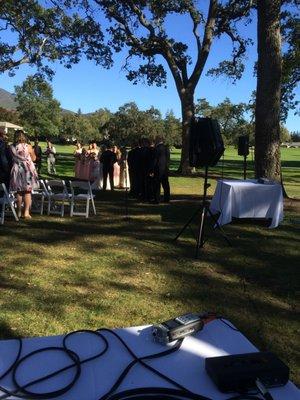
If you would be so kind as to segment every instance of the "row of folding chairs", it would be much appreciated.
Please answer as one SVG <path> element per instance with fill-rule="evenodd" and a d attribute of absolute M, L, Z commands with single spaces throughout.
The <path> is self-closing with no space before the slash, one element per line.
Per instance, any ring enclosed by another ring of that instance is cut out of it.
<path fill-rule="evenodd" d="M 70 216 L 84 216 L 88 219 L 90 212 L 90 204 L 91 202 L 93 214 L 96 215 L 96 210 L 94 200 L 94 196 L 89 182 L 77 181 L 69 181 L 70 193 L 64 180 L 39 180 L 39 189 L 34 190 L 32 193 L 32 212 L 39 212 L 42 216 L 47 205 L 47 214 L 57 214 L 64 218 L 65 212 L 65 206 L 68 205 L 70 209 Z M 4 184 L 1 184 L 0 191 L 0 206 L 2 206 L 0 224 L 4 224 L 5 210 L 10 208 L 17 222 L 19 220 L 15 210 L 15 198 L 13 193 L 9 193 Z M 86 208 L 82 211 L 83 205 Z"/>

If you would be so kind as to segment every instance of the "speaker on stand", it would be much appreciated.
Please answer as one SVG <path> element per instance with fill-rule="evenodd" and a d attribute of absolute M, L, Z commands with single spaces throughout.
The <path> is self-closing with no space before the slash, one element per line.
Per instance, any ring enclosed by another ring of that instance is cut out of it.
<path fill-rule="evenodd" d="M 198 168 L 205 167 L 203 196 L 201 206 L 194 213 L 185 224 L 174 239 L 175 241 L 180 237 L 187 227 L 191 227 L 191 224 L 196 217 L 200 214 L 200 221 L 196 238 L 196 252 L 195 257 L 198 258 L 200 249 L 205 245 L 205 225 L 207 218 L 207 214 L 209 214 L 213 221 L 215 226 L 218 228 L 221 234 L 228 244 L 231 245 L 229 240 L 223 231 L 217 220 L 210 210 L 207 198 L 207 190 L 210 185 L 208 183 L 208 168 L 216 165 L 223 154 L 225 149 L 219 126 L 218 121 L 210 118 L 198 118 L 193 120 L 190 131 L 189 152 L 189 156 L 190 166 Z"/>
<path fill-rule="evenodd" d="M 244 176 L 244 180 L 246 180 L 247 174 L 247 157 L 249 154 L 249 136 L 239 136 L 238 139 L 238 155 L 243 156 L 244 158 L 243 162 Z"/>

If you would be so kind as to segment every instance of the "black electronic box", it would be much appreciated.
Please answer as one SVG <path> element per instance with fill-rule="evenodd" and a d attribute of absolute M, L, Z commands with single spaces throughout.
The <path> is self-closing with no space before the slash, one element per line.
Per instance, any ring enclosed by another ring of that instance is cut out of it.
<path fill-rule="evenodd" d="M 254 353 L 250 353 L 224 356 L 208 358 L 205 359 L 205 367 L 208 374 L 221 392 L 241 392 L 250 390 L 256 388 L 255 382 L 258 378 L 267 388 L 281 386 L 285 385 L 289 379 L 289 368 L 274 354 L 270 352 L 258 352 Z"/>

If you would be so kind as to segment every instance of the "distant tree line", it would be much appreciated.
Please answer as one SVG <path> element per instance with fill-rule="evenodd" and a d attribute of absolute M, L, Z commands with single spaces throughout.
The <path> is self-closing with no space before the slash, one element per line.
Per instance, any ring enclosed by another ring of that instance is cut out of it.
<path fill-rule="evenodd" d="M 16 100 L 18 104 L 17 111 L 13 113 L 4 110 L 3 119 L 20 123 L 28 133 L 31 138 L 38 137 L 42 139 L 50 138 L 55 141 L 68 142 L 78 141 L 85 143 L 92 141 L 102 142 L 109 141 L 121 145 L 132 145 L 142 137 L 153 138 L 158 135 L 163 136 L 169 145 L 181 147 L 181 121 L 170 111 L 163 117 L 160 111 L 152 106 L 147 110 L 140 110 L 134 102 L 130 102 L 123 105 L 114 113 L 106 108 L 87 114 L 83 114 L 80 108 L 77 113 L 60 109 L 60 103 L 53 96 L 52 86 L 39 74 L 27 77 L 22 85 L 15 87 Z"/>
<path fill-rule="evenodd" d="M 181 148 L 182 142 L 181 138 L 182 128 L 180 119 L 175 116 L 172 110 L 167 112 L 163 117 L 160 111 L 153 106 L 146 110 L 140 110 L 137 104 L 133 102 L 125 103 L 115 113 L 105 108 L 84 115 L 79 108 L 77 113 L 62 110 L 58 101 L 54 99 L 51 85 L 39 75 L 27 77 L 22 85 L 15 88 L 16 98 L 18 104 L 17 111 L 10 111 L 0 108 L 0 120 L 5 120 L 22 125 L 32 138 L 37 136 L 41 139 L 50 138 L 55 141 L 66 142 L 72 142 L 77 140 L 83 143 L 91 141 L 104 142 L 108 141 L 120 145 L 132 145 L 137 142 L 139 138 L 144 137 L 153 138 L 158 135 L 162 135 L 168 145 Z M 238 136 L 246 135 L 250 136 L 250 144 L 254 146 L 254 114 L 255 106 L 252 99 L 249 103 L 232 103 L 228 97 L 214 107 L 204 98 L 200 98 L 195 103 L 195 117 L 210 117 L 218 120 L 225 144 L 230 145 L 237 145 Z M 281 125 L 281 143 L 292 140 L 289 131 Z"/>

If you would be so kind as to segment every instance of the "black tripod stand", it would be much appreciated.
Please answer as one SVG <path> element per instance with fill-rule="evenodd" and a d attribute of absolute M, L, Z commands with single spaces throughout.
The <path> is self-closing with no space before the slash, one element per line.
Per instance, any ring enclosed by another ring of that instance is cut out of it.
<path fill-rule="evenodd" d="M 182 234 L 188 226 L 191 228 L 191 224 L 196 217 L 200 214 L 200 223 L 198 229 L 197 235 L 195 238 L 197 243 L 196 246 L 196 250 L 195 257 L 198 258 L 200 249 L 204 246 L 205 242 L 206 242 L 204 234 L 205 225 L 207 218 L 208 213 L 214 224 L 218 229 L 220 233 L 226 242 L 231 246 L 231 244 L 228 238 L 221 227 L 216 218 L 212 213 L 209 208 L 209 203 L 207 199 L 207 190 L 210 185 L 208 183 L 208 168 L 206 165 L 205 169 L 204 186 L 204 192 L 202 200 L 202 204 L 200 208 L 196 210 L 177 235 L 174 240 L 176 241 Z"/>
<path fill-rule="evenodd" d="M 243 175 L 245 181 L 247 177 L 247 156 L 248 155 L 244 154 L 243 165 L 243 170 L 244 172 Z"/>

